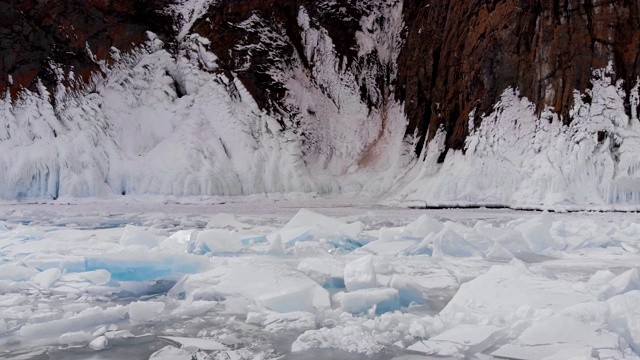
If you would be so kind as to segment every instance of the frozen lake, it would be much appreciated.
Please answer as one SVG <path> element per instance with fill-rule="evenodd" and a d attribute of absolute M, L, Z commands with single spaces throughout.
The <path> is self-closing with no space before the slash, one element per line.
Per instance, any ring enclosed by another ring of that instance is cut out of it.
<path fill-rule="evenodd" d="M 636 213 L 560 213 L 526 212 L 503 209 L 411 209 L 383 207 L 361 198 L 318 199 L 288 194 L 284 197 L 236 197 L 69 199 L 38 203 L 0 202 L 0 358 L 23 359 L 371 359 L 458 358 L 479 359 L 640 359 L 640 215 Z"/>

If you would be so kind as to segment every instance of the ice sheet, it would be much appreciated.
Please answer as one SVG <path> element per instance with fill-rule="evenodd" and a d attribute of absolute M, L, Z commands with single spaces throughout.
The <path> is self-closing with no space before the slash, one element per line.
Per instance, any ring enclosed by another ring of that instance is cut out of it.
<path fill-rule="evenodd" d="M 12 204 L 3 208 L 6 231 L 0 232 L 0 347 L 10 357 L 42 348 L 68 355 L 75 351 L 110 354 L 126 349 L 157 358 L 175 356 L 203 358 L 210 355 L 238 359 L 290 356 L 350 357 L 422 354 L 483 359 L 491 354 L 516 358 L 552 358 L 591 356 L 597 359 L 637 359 L 640 343 L 637 326 L 638 279 L 637 270 L 640 214 L 548 214 L 494 210 L 428 210 L 384 209 L 362 209 L 331 206 L 298 213 L 296 200 L 279 200 L 279 206 L 268 203 L 269 214 L 241 202 L 247 199 L 191 199 L 189 204 L 166 205 L 170 214 L 157 214 L 158 204 L 151 200 L 146 211 L 143 202 L 100 216 L 95 209 L 119 209 L 113 204 L 68 207 Z M 287 234 L 286 223 L 311 237 L 273 247 L 268 241 Z M 336 241 L 345 238 L 347 230 L 369 244 L 359 248 L 335 247 Z M 208 251 L 193 252 L 197 243 L 208 243 Z M 600 244 L 606 238 L 616 238 L 605 246 L 578 246 L 582 244 Z M 237 215 L 211 216 L 241 208 Z M 420 243 L 434 252 L 414 251 Z M 245 239 L 270 239 L 266 241 L 241 241 Z M 117 224 L 103 229 L 103 223 Z"/>

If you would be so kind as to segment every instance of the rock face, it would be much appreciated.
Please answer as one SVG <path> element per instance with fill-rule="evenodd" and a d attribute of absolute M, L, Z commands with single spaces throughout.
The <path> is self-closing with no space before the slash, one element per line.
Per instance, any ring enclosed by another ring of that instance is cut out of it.
<path fill-rule="evenodd" d="M 193 23 L 191 31 L 211 40 L 208 48 L 218 57 L 219 71 L 235 73 L 261 108 L 281 117 L 283 126 L 305 121 L 314 111 L 293 106 L 285 98 L 289 90 L 280 74 L 295 68 L 308 75 L 341 110 L 335 93 L 320 79 L 315 67 L 327 65 L 307 50 L 309 42 L 300 19 L 300 8 L 304 7 L 310 19 L 309 25 L 331 40 L 336 60 L 334 66 L 341 78 L 352 77 L 357 85 L 360 99 L 369 110 L 383 114 L 392 96 L 403 105 L 408 124 L 406 134 L 417 134 L 416 151 L 420 152 L 426 140 L 431 140 L 439 129 L 446 130 L 446 149 L 463 149 L 469 129 L 469 113 L 477 127 L 481 115 L 490 111 L 506 87 L 516 87 L 541 110 L 547 106 L 561 114 L 564 122 L 571 122 L 570 110 L 575 90 L 583 91 L 589 88 L 593 69 L 612 63 L 617 77 L 629 89 L 640 74 L 640 4 L 636 1 L 599 0 L 405 1 L 400 8 L 397 1 L 230 0 L 213 2 Z M 175 0 L 59 0 L 39 1 L 9 0 L 0 3 L 0 93 L 8 89 L 14 94 L 23 88 L 32 89 L 37 78 L 52 88 L 58 80 L 51 63 L 85 81 L 92 73 L 101 71 L 98 61 L 108 59 L 112 47 L 128 51 L 145 40 L 147 30 L 157 32 L 169 47 L 176 38 L 175 19 L 167 9 Z M 374 27 L 387 33 L 394 6 L 402 9 L 401 15 L 404 26 L 398 37 L 384 40 L 385 50 L 369 38 L 361 37 Z"/>
<path fill-rule="evenodd" d="M 74 73 L 73 80 L 88 81 L 92 73 L 101 72 L 99 61 L 110 59 L 109 54 L 112 47 L 124 52 L 130 51 L 133 47 L 147 39 L 146 31 L 151 30 L 170 40 L 173 35 L 173 19 L 164 11 L 170 0 L 48 0 L 43 1 L 29 0 L 8 0 L 0 2 L 0 92 L 4 93 L 8 88 L 13 96 L 22 89 L 33 89 L 38 78 L 44 85 L 51 88 L 60 80 L 54 69 L 59 68 L 65 74 Z M 73 81 L 68 81 L 67 85 L 73 86 Z"/>
<path fill-rule="evenodd" d="M 234 71 L 251 92 L 257 102 L 261 107 L 273 110 L 282 109 L 283 105 L 280 101 L 284 98 L 286 90 L 280 82 L 271 75 L 274 70 L 281 70 L 295 66 L 295 59 L 299 59 L 307 70 L 314 65 L 305 57 L 303 30 L 298 21 L 298 16 L 301 5 L 307 10 L 311 18 L 315 20 L 315 26 L 325 29 L 334 41 L 335 49 L 339 56 L 345 59 L 347 67 L 351 65 L 357 53 L 357 47 L 355 33 L 360 28 L 359 21 L 364 12 L 356 6 L 350 5 L 348 0 L 332 1 L 323 0 L 317 1 L 293 0 L 288 1 L 270 0 L 233 0 L 214 3 L 194 24 L 193 31 L 211 40 L 211 50 L 218 56 L 223 68 L 228 71 Z"/>
<path fill-rule="evenodd" d="M 406 113 L 410 122 L 408 132 L 417 129 L 422 136 L 431 139 L 440 127 L 447 131 L 447 148 L 462 149 L 468 130 L 468 114 L 475 110 L 475 121 L 481 113 L 489 112 L 505 88 L 514 86 L 537 105 L 539 111 L 546 106 L 561 114 L 564 122 L 569 122 L 574 90 L 583 91 L 589 87 L 593 69 L 602 68 L 612 61 L 618 79 L 624 80 L 626 89 L 632 87 L 640 73 L 640 14 L 638 1 L 564 0 L 514 1 L 406 1 L 404 9 L 404 17 L 407 27 L 406 40 L 398 61 L 399 77 L 398 98 L 404 101 Z"/>

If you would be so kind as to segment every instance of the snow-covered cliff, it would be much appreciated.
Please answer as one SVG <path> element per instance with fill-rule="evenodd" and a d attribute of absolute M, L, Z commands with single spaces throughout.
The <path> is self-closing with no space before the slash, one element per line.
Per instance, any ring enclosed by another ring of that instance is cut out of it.
<path fill-rule="evenodd" d="M 117 196 L 129 194 L 224 195 L 283 192 L 307 192 L 375 195 L 391 203 L 439 205 L 473 204 L 527 207 L 636 205 L 640 203 L 640 180 L 636 174 L 640 144 L 637 77 L 626 59 L 630 44 L 619 39 L 618 30 L 635 26 L 631 17 L 638 5 L 601 5 L 575 10 L 546 6 L 518 10 L 511 1 L 497 7 L 455 4 L 448 7 L 399 1 L 245 1 L 183 0 L 115 7 L 104 18 L 105 25 L 85 32 L 79 25 L 104 10 L 98 2 L 29 4 L 12 1 L 1 5 L 18 14 L 3 27 L 16 36 L 15 28 L 55 29 L 40 47 L 63 48 L 47 58 L 40 49 L 31 57 L 21 57 L 19 50 L 3 51 L 0 111 L 0 198 L 57 198 L 61 196 Z M 577 71 L 569 55 L 582 50 L 553 53 L 544 45 L 544 30 L 561 34 L 577 12 L 591 15 L 592 38 L 607 36 L 612 45 L 594 46 L 588 84 L 570 71 L 556 69 L 562 58 Z M 524 15 L 513 27 L 489 33 L 468 44 L 461 41 L 460 27 L 468 22 L 467 41 L 478 29 L 493 29 L 496 20 Z M 476 66 L 477 60 L 519 64 L 518 69 Z M 63 24 L 53 14 L 62 8 L 82 13 Z M 558 11 L 557 24 L 530 21 Z M 539 80 L 529 79 L 525 64 L 529 56 Z M 534 40 L 526 45 L 511 41 L 528 31 Z M 454 46 L 472 58 L 452 61 Z M 514 48 L 516 56 L 502 58 L 494 52 Z M 122 38 L 128 32 L 134 45 L 123 49 Z M 611 23 L 612 14 L 619 14 L 618 23 Z M 607 23 L 616 31 L 599 29 Z M 29 45 L 28 38 L 13 37 Z"/>

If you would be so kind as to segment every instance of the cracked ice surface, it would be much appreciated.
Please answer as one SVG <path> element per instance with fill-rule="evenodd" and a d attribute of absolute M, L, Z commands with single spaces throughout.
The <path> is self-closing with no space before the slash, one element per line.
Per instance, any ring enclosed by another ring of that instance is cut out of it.
<path fill-rule="evenodd" d="M 640 279 L 638 274 L 640 215 L 633 213 L 560 213 L 449 209 L 418 210 L 381 207 L 360 198 L 321 199 L 291 194 L 278 197 L 130 197 L 109 200 L 69 199 L 29 204 L 11 201 L 0 204 L 0 358 L 42 359 L 113 358 L 157 359 L 211 359 L 408 358 L 412 356 L 481 359 L 640 359 Z"/>

